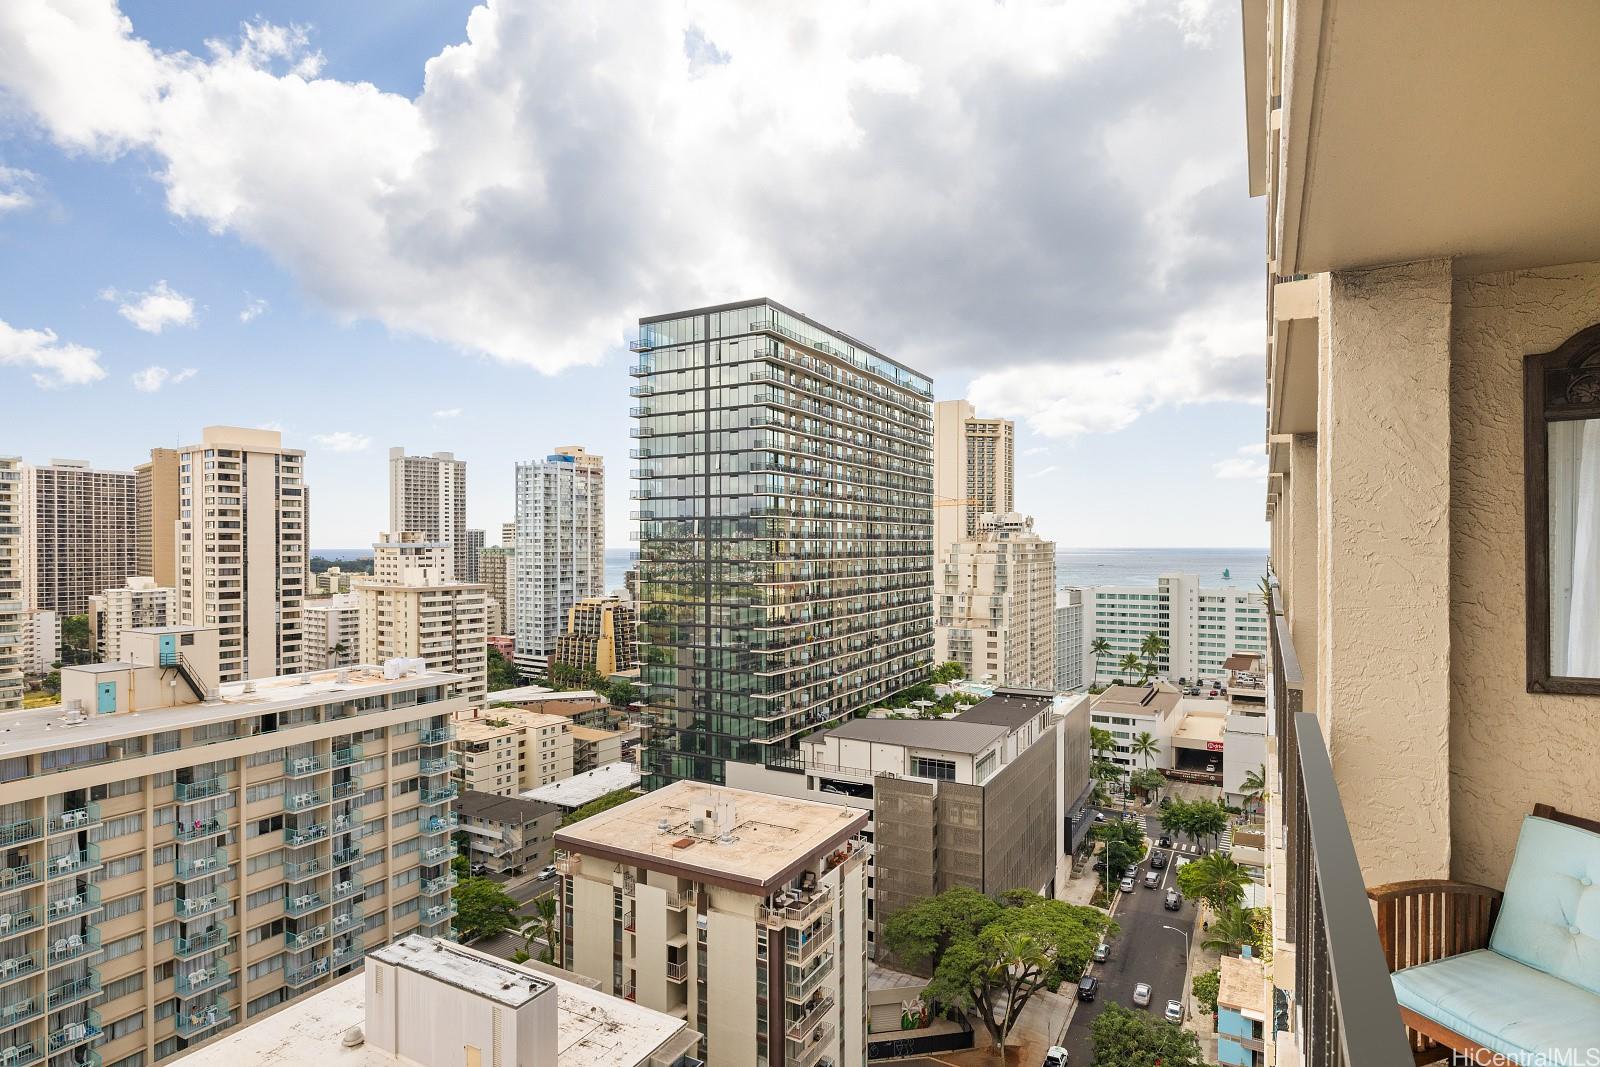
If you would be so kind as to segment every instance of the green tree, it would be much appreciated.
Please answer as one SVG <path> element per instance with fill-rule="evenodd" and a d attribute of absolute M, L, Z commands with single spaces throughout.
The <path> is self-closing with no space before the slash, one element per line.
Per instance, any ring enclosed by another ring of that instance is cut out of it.
<path fill-rule="evenodd" d="M 1146 1012 L 1133 1010 L 1113 1002 L 1107 1004 L 1094 1021 L 1090 1032 L 1095 1052 L 1092 1067 L 1206 1067 L 1195 1035 L 1174 1025 L 1152 1017 Z"/>
<path fill-rule="evenodd" d="M 546 947 L 540 954 L 541 961 L 548 964 L 554 962 L 554 951 L 558 942 L 557 923 L 558 910 L 554 893 L 534 899 L 535 916 L 524 924 L 519 932 L 524 941 L 524 951 L 531 957 L 534 950 L 533 942 L 537 939 L 544 941 Z"/>
<path fill-rule="evenodd" d="M 466 855 L 458 854 L 452 857 L 451 862 L 452 871 L 458 876 L 458 879 L 463 879 L 470 876 L 470 862 Z"/>
<path fill-rule="evenodd" d="M 1159 753 L 1160 745 L 1156 738 L 1149 731 L 1142 731 L 1134 737 L 1130 743 L 1130 752 L 1134 755 L 1143 757 L 1145 768 L 1149 768 L 1150 759 Z"/>
<path fill-rule="evenodd" d="M 624 679 L 608 685 L 608 695 L 612 704 L 617 707 L 628 707 L 641 698 L 639 688 L 629 681 Z"/>
<path fill-rule="evenodd" d="M 513 688 L 521 686 L 521 680 L 514 664 L 497 649 L 489 648 L 487 652 L 487 684 L 490 692 Z"/>
<path fill-rule="evenodd" d="M 1124 675 L 1127 682 L 1131 685 L 1133 675 L 1142 669 L 1143 663 L 1137 653 L 1129 652 L 1121 657 L 1118 668 Z"/>
<path fill-rule="evenodd" d="M 1112 651 L 1107 640 L 1102 637 L 1097 637 L 1090 642 L 1089 653 L 1094 657 L 1092 677 L 1098 679 L 1098 661 L 1100 656 L 1108 654 Z"/>
<path fill-rule="evenodd" d="M 1151 631 L 1144 636 L 1141 641 L 1140 652 L 1144 665 L 1144 671 L 1146 678 L 1159 674 L 1158 663 L 1161 656 L 1165 655 L 1168 649 L 1168 642 L 1155 631 Z"/>
<path fill-rule="evenodd" d="M 50 671 L 45 677 L 42 684 L 43 689 L 53 695 L 59 695 L 61 690 L 61 673 L 59 668 Z"/>
<path fill-rule="evenodd" d="M 1250 883 L 1250 877 L 1245 868 L 1227 856 L 1217 853 L 1210 853 L 1181 867 L 1177 873 L 1177 881 L 1183 893 L 1190 898 L 1203 900 L 1220 914 L 1242 902 L 1245 886 Z"/>
<path fill-rule="evenodd" d="M 896 914 L 885 929 L 886 945 L 904 959 L 907 951 L 928 951 L 931 933 L 945 939 L 924 996 L 939 1006 L 975 1013 L 998 1051 L 1033 995 L 1043 989 L 1053 990 L 1080 977 L 1096 944 L 1116 928 L 1101 910 L 1048 899 L 1024 890 L 1004 893 L 1004 905 L 978 906 L 988 918 L 979 925 L 971 920 L 975 904 L 971 890 L 956 890 L 964 895 L 953 906 L 937 897 L 921 901 Z M 898 926 L 894 923 L 906 912 L 928 908 L 936 914 L 928 923 L 908 919 Z M 901 940 L 909 926 L 919 931 L 914 940 Z"/>
<path fill-rule="evenodd" d="M 1103 728 L 1091 726 L 1091 749 L 1098 755 L 1103 756 L 1115 750 L 1115 739 L 1109 730 Z"/>
<path fill-rule="evenodd" d="M 639 795 L 632 790 L 624 788 L 607 793 L 588 803 L 568 813 L 563 819 L 561 825 L 568 826 L 634 799 Z"/>
<path fill-rule="evenodd" d="M 453 897 L 459 908 L 456 924 L 464 941 L 496 936 L 519 925 L 518 902 L 493 881 L 479 877 L 468 877 L 456 886 Z"/>
<path fill-rule="evenodd" d="M 958 661 L 951 660 L 942 664 L 932 672 L 932 682 L 939 684 L 947 684 L 964 679 L 966 675 L 966 668 Z"/>
<path fill-rule="evenodd" d="M 1266 795 L 1266 789 L 1265 768 L 1263 763 L 1258 769 L 1248 772 L 1241 783 L 1241 790 L 1248 805 L 1254 807 L 1259 805 Z"/>
<path fill-rule="evenodd" d="M 92 640 L 87 614 L 64 616 L 61 621 L 62 643 L 62 662 L 68 665 L 80 665 L 92 662 L 94 658 Z"/>
<path fill-rule="evenodd" d="M 1279 614 L 1274 608 L 1273 586 L 1269 576 L 1263 575 L 1260 579 L 1258 594 L 1263 602 L 1268 616 Z"/>
<path fill-rule="evenodd" d="M 1192 989 L 1197 1005 L 1202 1013 L 1215 1016 L 1217 1009 L 1217 1000 L 1220 989 L 1220 969 L 1214 969 L 1197 975 L 1192 980 Z"/>
<path fill-rule="evenodd" d="M 1131 787 L 1145 794 L 1146 798 L 1162 788 L 1166 780 L 1159 771 L 1144 769 L 1134 772 L 1130 777 L 1130 783 Z"/>
<path fill-rule="evenodd" d="M 1203 947 L 1231 955 L 1238 955 L 1242 946 L 1249 945 L 1254 953 L 1259 956 L 1261 947 L 1259 943 L 1260 929 L 1255 916 L 1256 909 L 1247 909 L 1234 906 L 1222 909 L 1206 931 L 1207 936 L 1202 942 Z"/>
<path fill-rule="evenodd" d="M 996 901 L 970 888 L 958 887 L 903 908 L 892 915 L 885 926 L 885 941 L 895 955 L 911 967 L 931 972 L 937 969 L 946 951 L 956 941 L 974 936 L 999 914 L 1000 906 Z"/>
<path fill-rule="evenodd" d="M 1203 836 L 1212 836 L 1214 848 L 1219 843 L 1221 834 L 1227 829 L 1230 819 L 1230 813 L 1224 805 L 1215 801 L 1200 801 L 1191 805 L 1189 834 L 1196 839 Z"/>

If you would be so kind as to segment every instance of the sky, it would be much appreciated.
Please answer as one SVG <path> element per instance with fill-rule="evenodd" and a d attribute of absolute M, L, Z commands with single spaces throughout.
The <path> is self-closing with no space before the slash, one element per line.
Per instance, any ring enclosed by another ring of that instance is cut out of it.
<path fill-rule="evenodd" d="M 1247 198 L 1238 6 L 1221 0 L 978 4 L 971 0 L 574 2 L 570 0 L 387 0 L 382 4 L 209 0 L 8 0 L 0 5 L 0 453 L 129 469 L 156 447 L 196 441 L 203 425 L 270 426 L 306 453 L 315 548 L 370 545 L 387 520 L 387 448 L 452 452 L 469 463 L 469 525 L 491 531 L 512 517 L 513 464 L 576 443 L 607 457 L 607 544 L 628 546 L 628 345 L 642 316 L 764 295 L 809 314 L 932 376 L 937 399 L 970 398 L 981 414 L 1018 420 L 1017 506 L 1063 547 L 1264 546 L 1261 201 Z"/>

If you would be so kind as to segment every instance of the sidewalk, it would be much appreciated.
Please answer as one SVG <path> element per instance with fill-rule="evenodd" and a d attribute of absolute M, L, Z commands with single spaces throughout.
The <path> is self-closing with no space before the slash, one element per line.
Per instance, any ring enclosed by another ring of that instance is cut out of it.
<path fill-rule="evenodd" d="M 1217 1039 L 1215 1025 L 1215 1016 L 1202 1013 L 1196 1005 L 1192 990 L 1193 977 L 1220 966 L 1221 951 L 1203 948 L 1201 943 L 1208 934 L 1201 924 L 1216 917 L 1206 904 L 1196 901 L 1197 914 L 1192 934 L 1184 988 L 1184 1001 L 1186 1009 L 1185 1028 L 1195 1033 L 1199 1041 L 1204 1063 L 1216 1063 Z"/>

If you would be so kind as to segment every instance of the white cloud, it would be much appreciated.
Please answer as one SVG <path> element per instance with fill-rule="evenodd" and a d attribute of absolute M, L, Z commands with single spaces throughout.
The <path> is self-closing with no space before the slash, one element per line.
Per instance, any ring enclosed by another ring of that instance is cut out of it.
<path fill-rule="evenodd" d="M 75 344 L 61 342 L 53 331 L 15 328 L 0 319 L 0 366 L 34 367 L 33 382 L 40 388 L 89 384 L 104 378 L 106 373 L 100 362 L 100 355 L 96 350 Z"/>
<path fill-rule="evenodd" d="M 165 280 L 161 280 L 149 289 L 139 293 L 123 294 L 108 288 L 101 292 L 101 298 L 113 302 L 119 302 L 118 313 L 141 331 L 159 335 L 167 326 L 192 326 L 195 321 L 195 309 L 192 299 L 170 288 Z"/>
<path fill-rule="evenodd" d="M 354 452 L 366 450 L 371 444 L 372 438 L 368 435 L 345 431 L 337 431 L 330 433 L 313 435 L 312 439 L 320 446 L 334 452 Z"/>
<path fill-rule="evenodd" d="M 768 292 L 935 372 L 954 366 L 1045 367 L 1055 390 L 1040 401 L 999 380 L 984 386 L 1053 425 L 1112 426 L 1123 416 L 1048 416 L 1051 406 L 1114 359 L 1132 360 L 1216 301 L 1222 289 L 1260 276 L 1257 211 L 1245 197 L 1243 130 L 1237 121 L 1234 13 L 1215 1 L 1185 0 L 1172 12 L 1141 4 L 980 4 L 965 0 L 885 0 L 879 4 L 753 5 L 726 0 L 590 5 L 544 0 L 485 0 L 468 16 L 465 39 L 430 58 L 415 98 L 325 77 L 305 29 L 256 23 L 199 56 L 154 48 L 109 0 L 8 0 L 0 5 L 0 92 L 67 151 L 148 153 L 172 213 L 263 249 L 334 313 L 549 372 L 602 359 L 635 330 L 638 315 Z M 1197 383 L 1186 352 L 1175 348 L 1152 374 Z M 1139 396 L 1162 391 L 1150 373 L 1131 370 Z"/>
<path fill-rule="evenodd" d="M 433 418 L 438 419 L 453 419 L 458 417 L 464 412 L 459 406 L 454 408 L 440 409 L 433 412 Z"/>
<path fill-rule="evenodd" d="M 1263 482 L 1267 479 L 1268 469 L 1267 459 L 1264 454 L 1264 446 L 1259 443 L 1240 447 L 1233 456 L 1217 461 L 1213 466 L 1214 475 L 1219 479 L 1232 480 L 1246 480 Z"/>
<path fill-rule="evenodd" d="M 1022 450 L 1019 454 L 1023 457 L 1028 457 L 1043 454 L 1049 451 L 1048 446 L 1036 446 Z"/>
<path fill-rule="evenodd" d="M 133 386 L 138 392 L 153 393 L 158 391 L 168 384 L 175 385 L 193 378 L 198 371 L 194 368 L 185 368 L 175 372 L 158 365 L 152 365 L 132 375 Z"/>
<path fill-rule="evenodd" d="M 241 323 L 248 323 L 262 315 L 268 309 L 268 301 L 257 298 L 249 301 L 245 308 L 240 311 L 238 318 Z"/>
<path fill-rule="evenodd" d="M 1058 465 L 1049 465 L 1031 473 L 1024 475 L 1025 478 L 1034 479 L 1046 476 L 1055 472 L 1060 469 Z"/>
<path fill-rule="evenodd" d="M 18 168 L 13 168 L 0 164 L 0 215 L 28 208 L 35 203 L 34 190 L 38 183 L 38 176 L 29 171 Z"/>

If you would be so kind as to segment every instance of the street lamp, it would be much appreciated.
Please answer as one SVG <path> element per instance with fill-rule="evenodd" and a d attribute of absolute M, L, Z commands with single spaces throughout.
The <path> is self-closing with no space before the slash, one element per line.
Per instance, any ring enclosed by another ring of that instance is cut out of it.
<path fill-rule="evenodd" d="M 1186 931 L 1173 927 L 1169 925 L 1163 924 L 1163 929 L 1179 933 L 1184 938 L 1185 946 L 1185 956 L 1187 961 L 1189 954 L 1190 935 Z"/>

